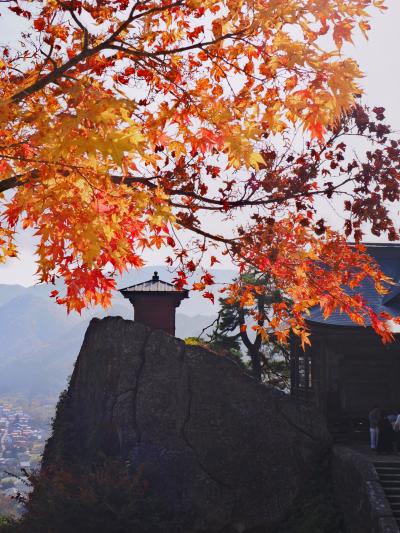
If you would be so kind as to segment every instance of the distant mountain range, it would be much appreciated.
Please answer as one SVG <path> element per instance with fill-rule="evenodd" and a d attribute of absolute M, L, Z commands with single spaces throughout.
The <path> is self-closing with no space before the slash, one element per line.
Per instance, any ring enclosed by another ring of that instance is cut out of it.
<path fill-rule="evenodd" d="M 37 285 L 30 287 L 0 284 L 0 394 L 7 395 L 21 394 L 28 399 L 38 396 L 57 396 L 66 386 L 68 377 L 71 373 L 87 327 L 91 318 L 112 315 L 133 319 L 133 309 L 129 302 L 117 293 L 110 309 L 106 310 L 98 308 L 86 311 L 80 316 L 76 313 L 68 315 L 63 307 L 56 304 L 49 296 L 54 286 Z M 199 293 L 192 293 L 190 298 L 182 302 L 177 314 L 177 336 L 183 338 L 199 335 L 203 328 L 211 324 L 217 314 L 218 306 L 205 299 Z M 124 275 L 118 285 L 122 287 L 150 279 L 154 270 L 158 271 L 161 279 L 171 281 L 173 275 L 163 266 L 144 269 Z M 235 275 L 234 270 L 214 270 L 215 281 L 219 284 L 232 280 Z M 62 291 L 62 286 L 57 288 Z"/>

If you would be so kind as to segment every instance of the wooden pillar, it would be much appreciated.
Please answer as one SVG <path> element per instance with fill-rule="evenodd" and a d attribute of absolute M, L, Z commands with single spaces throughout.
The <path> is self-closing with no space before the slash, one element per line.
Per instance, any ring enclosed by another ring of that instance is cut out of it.
<path fill-rule="evenodd" d="M 304 386 L 306 399 L 310 398 L 309 397 L 309 380 L 310 374 L 309 356 L 310 352 L 309 348 L 306 348 L 306 350 L 304 354 Z"/>
<path fill-rule="evenodd" d="M 290 343 L 291 355 L 290 360 L 291 382 L 291 396 L 296 399 L 298 398 L 299 376 L 299 371 L 298 348 L 298 344 L 297 340 L 291 337 Z"/>

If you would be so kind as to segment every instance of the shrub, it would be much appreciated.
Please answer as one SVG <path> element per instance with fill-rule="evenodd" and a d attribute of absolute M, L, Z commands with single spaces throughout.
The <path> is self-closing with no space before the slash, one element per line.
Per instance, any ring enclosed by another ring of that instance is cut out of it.
<path fill-rule="evenodd" d="M 132 531 L 136 533 L 159 533 L 178 530 L 167 516 L 159 516 L 151 492 L 141 470 L 135 471 L 129 464 L 117 459 L 106 458 L 92 466 L 64 465 L 44 469 L 39 473 L 32 473 L 28 475 L 33 491 L 23 498 L 26 511 L 23 517 L 17 525 L 15 531 L 21 533 L 124 533 Z"/>

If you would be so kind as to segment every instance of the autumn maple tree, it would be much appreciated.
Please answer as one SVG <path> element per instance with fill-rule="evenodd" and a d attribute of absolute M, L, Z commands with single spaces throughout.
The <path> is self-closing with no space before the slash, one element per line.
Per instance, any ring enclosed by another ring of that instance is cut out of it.
<path fill-rule="evenodd" d="M 342 43 L 351 41 L 355 30 L 368 34 L 371 13 L 384 9 L 382 0 L 140 0 L 1 0 L 0 29 L 4 36 L 10 17 L 20 17 L 26 27 L 19 35 L 10 35 L 12 43 L 0 47 L 0 259 L 16 255 L 15 232 L 20 228 L 32 228 L 37 238 L 38 277 L 44 283 L 63 277 L 66 289 L 64 294 L 52 293 L 59 303 L 78 311 L 89 304 L 108 304 L 115 285 L 114 274 L 143 264 L 142 250 L 154 247 L 171 247 L 169 263 L 178 262 L 176 284 L 185 285 L 188 273 L 203 267 L 202 278 L 194 287 L 212 299 L 213 278 L 200 259 L 206 250 L 213 265 L 224 252 L 243 271 L 250 267 L 268 276 L 293 304 L 276 303 L 270 323 L 284 341 L 291 329 L 308 342 L 304 319 L 309 308 L 320 303 L 327 314 L 338 307 L 361 325 L 367 316 L 385 340 L 390 337 L 390 317 L 373 315 L 361 299 L 347 290 L 368 276 L 382 292 L 387 280 L 360 246 L 348 247 L 346 237 L 361 243 L 364 224 L 371 225 L 375 234 L 387 233 L 391 241 L 399 238 L 384 202 L 398 202 L 399 149 L 379 107 L 369 112 L 358 103 L 360 71 L 355 61 L 343 54 Z M 337 198 L 344 198 L 345 228 L 334 231 L 319 214 L 318 198 Z M 250 308 L 263 284 L 236 284 L 229 287 L 230 296 Z M 363 156 L 354 157 L 346 145 L 348 137 L 361 136 L 369 145 Z M 193 234 L 192 245 L 180 245 L 177 236 Z M 262 336 L 268 331 L 259 325 Z"/>

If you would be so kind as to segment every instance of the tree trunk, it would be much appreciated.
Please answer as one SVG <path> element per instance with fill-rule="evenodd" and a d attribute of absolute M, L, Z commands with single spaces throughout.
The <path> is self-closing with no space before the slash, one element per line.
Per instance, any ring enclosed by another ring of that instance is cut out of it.
<path fill-rule="evenodd" d="M 261 362 L 258 350 L 254 350 L 249 349 L 248 353 L 251 359 L 252 372 L 254 377 L 259 381 L 261 381 L 262 376 L 261 369 Z"/>
<path fill-rule="evenodd" d="M 261 359 L 259 353 L 262 341 L 260 334 L 257 334 L 255 341 L 252 343 L 249 338 L 245 327 L 243 330 L 242 326 L 245 325 L 245 317 L 243 308 L 239 308 L 238 312 L 240 328 L 240 336 L 242 340 L 248 351 L 248 354 L 251 360 L 252 372 L 254 377 L 259 381 L 261 381 Z M 259 325 L 263 325 L 263 320 L 258 322 Z"/>

